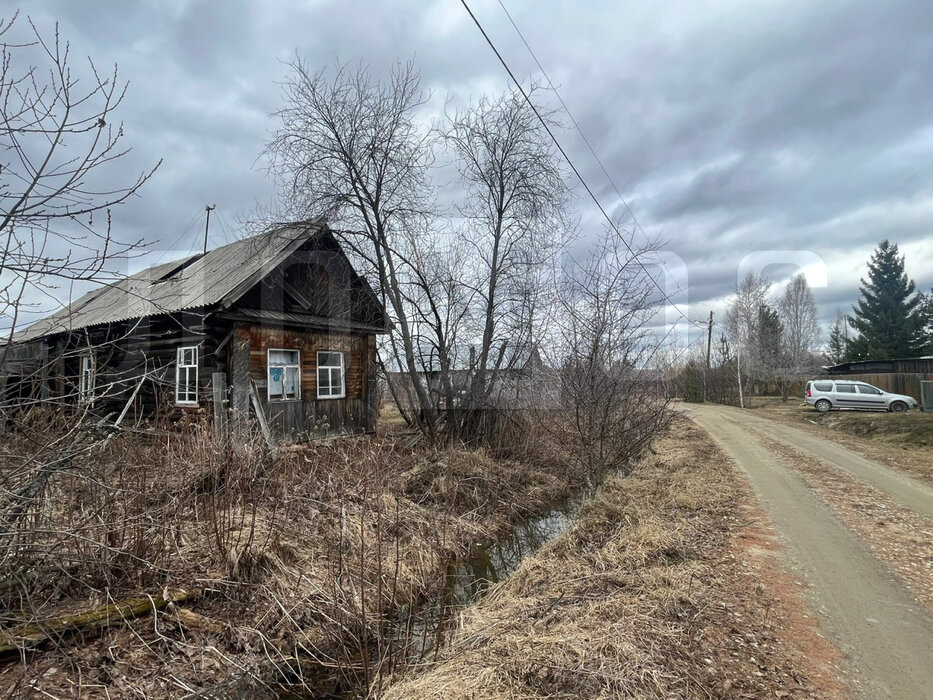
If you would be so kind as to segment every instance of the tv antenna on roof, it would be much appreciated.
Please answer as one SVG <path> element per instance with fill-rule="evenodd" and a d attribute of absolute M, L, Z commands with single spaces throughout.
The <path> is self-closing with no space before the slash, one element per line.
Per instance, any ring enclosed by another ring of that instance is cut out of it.
<path fill-rule="evenodd" d="M 204 236 L 204 240 L 203 253 L 206 254 L 208 247 L 208 238 L 210 219 L 211 212 L 216 209 L 216 205 L 205 205 L 206 215 L 206 219 Z"/>

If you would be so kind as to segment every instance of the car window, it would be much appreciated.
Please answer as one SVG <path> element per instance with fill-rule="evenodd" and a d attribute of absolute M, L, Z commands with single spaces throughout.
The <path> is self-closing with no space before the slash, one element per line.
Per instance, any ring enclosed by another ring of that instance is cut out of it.
<path fill-rule="evenodd" d="M 880 395 L 884 392 L 872 386 L 868 385 L 858 385 L 858 390 L 860 394 Z"/>
<path fill-rule="evenodd" d="M 837 393 L 841 393 L 856 394 L 855 385 L 843 385 L 838 384 L 835 386 L 835 390 Z"/>
<path fill-rule="evenodd" d="M 813 384 L 813 385 L 816 390 L 822 392 L 828 392 L 832 391 L 833 384 L 825 382 L 817 382 Z"/>

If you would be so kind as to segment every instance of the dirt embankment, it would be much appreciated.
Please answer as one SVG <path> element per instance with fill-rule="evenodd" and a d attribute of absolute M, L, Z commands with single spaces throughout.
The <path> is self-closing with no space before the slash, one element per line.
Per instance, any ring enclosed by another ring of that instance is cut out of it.
<path fill-rule="evenodd" d="M 556 698 L 839 697 L 834 665 L 838 653 L 819 636 L 803 610 L 795 585 L 777 565 L 767 524 L 736 471 L 705 433 L 682 418 L 657 447 L 658 456 L 642 461 L 629 477 L 611 479 L 584 511 L 571 531 L 549 544 L 465 616 L 464 626 L 440 662 L 389 689 L 384 698 Z"/>

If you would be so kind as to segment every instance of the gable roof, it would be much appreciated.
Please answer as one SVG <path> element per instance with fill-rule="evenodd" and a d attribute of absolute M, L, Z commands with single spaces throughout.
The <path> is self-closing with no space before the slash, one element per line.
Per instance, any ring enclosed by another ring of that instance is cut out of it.
<path fill-rule="evenodd" d="M 217 305 L 229 306 L 302 245 L 328 229 L 322 218 L 317 220 L 284 226 L 216 248 L 208 252 L 153 266 L 112 284 L 89 292 L 68 306 L 32 324 L 12 338 L 12 342 L 23 342 L 97 325 Z"/>

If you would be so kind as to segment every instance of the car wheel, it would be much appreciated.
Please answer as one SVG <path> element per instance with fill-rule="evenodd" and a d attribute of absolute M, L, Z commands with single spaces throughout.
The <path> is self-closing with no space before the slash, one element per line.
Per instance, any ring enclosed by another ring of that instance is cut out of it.
<path fill-rule="evenodd" d="M 901 401 L 894 401 L 890 407 L 890 411 L 895 412 L 903 412 L 907 411 L 909 407 L 905 402 Z"/>
<path fill-rule="evenodd" d="M 818 412 L 824 413 L 830 411 L 832 406 L 830 401 L 825 399 L 821 399 L 815 403 L 815 407 Z"/>

